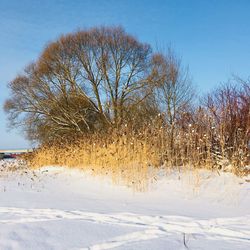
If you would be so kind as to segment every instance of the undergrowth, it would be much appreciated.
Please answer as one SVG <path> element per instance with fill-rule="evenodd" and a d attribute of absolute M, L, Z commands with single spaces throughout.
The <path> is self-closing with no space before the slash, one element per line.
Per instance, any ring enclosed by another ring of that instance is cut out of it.
<path fill-rule="evenodd" d="M 176 131 L 172 141 L 167 127 L 158 126 L 156 130 L 155 124 L 136 132 L 126 126 L 119 130 L 113 130 L 112 132 L 103 134 L 98 133 L 82 137 L 73 138 L 49 143 L 42 145 L 32 153 L 25 156 L 31 166 L 35 168 L 50 165 L 73 167 L 82 169 L 90 172 L 95 175 L 107 175 L 111 177 L 114 183 L 123 184 L 134 187 L 136 189 L 146 189 L 148 184 L 157 179 L 157 170 L 173 168 L 182 170 L 184 165 L 186 169 L 197 169 L 202 168 L 219 171 L 217 170 L 229 171 L 241 176 L 249 173 L 249 169 L 245 167 L 249 164 L 249 153 L 248 148 L 244 141 L 237 145 L 234 149 L 226 147 L 221 139 L 221 135 L 217 137 L 221 140 L 216 140 L 214 131 L 199 132 L 199 128 L 191 124 L 187 130 Z"/>

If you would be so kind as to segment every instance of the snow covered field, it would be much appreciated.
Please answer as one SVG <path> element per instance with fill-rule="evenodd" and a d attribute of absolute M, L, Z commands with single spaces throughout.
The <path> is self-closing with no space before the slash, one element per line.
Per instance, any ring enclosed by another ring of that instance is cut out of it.
<path fill-rule="evenodd" d="M 141 249 L 145 250 L 170 249 L 250 249 L 250 182 L 245 181 L 250 178 L 240 179 L 228 173 L 213 173 L 206 171 L 200 171 L 196 173 L 187 172 L 180 174 L 174 171 L 163 177 L 156 183 L 152 184 L 150 190 L 145 193 L 139 193 L 122 186 L 114 186 L 108 178 L 95 177 L 77 170 L 55 167 L 48 167 L 33 171 L 22 166 L 15 170 L 16 162 L 11 161 L 7 162 L 0 161 L 0 250 L 21 249 L 47 249 L 69 250 L 92 249 Z"/>

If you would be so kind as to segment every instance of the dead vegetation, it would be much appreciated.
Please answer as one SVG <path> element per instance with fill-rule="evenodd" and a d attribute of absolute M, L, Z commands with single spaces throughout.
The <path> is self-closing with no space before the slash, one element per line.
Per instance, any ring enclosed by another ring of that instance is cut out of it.
<path fill-rule="evenodd" d="M 66 141 L 58 141 L 43 145 L 30 155 L 28 161 L 32 167 L 41 167 L 47 165 L 53 165 L 75 167 L 88 171 L 95 175 L 107 175 L 111 177 L 115 183 L 124 184 L 139 189 L 146 189 L 149 183 L 157 180 L 158 176 L 158 170 L 166 170 L 170 169 L 189 170 L 203 168 L 218 171 L 229 171 L 241 176 L 249 174 L 249 151 L 246 134 L 237 135 L 239 142 L 234 148 L 230 147 L 226 147 L 221 134 L 217 134 L 217 129 L 208 124 L 207 129 L 196 123 L 189 123 L 186 128 L 176 130 L 174 136 L 174 144 L 169 135 L 172 131 L 166 126 L 161 125 L 162 121 L 159 117 L 150 127 L 146 127 L 136 134 L 129 126 L 125 126 L 118 131 L 113 131 L 107 134 L 96 134 L 88 136 L 84 138 L 77 138 Z"/>
<path fill-rule="evenodd" d="M 22 126 L 29 138 L 39 142 L 39 148 L 27 158 L 32 166 L 37 167 L 48 165 L 61 165 L 82 168 L 101 175 L 110 174 L 114 181 L 138 185 L 145 180 L 151 180 L 157 177 L 151 172 L 159 167 L 170 168 L 205 168 L 228 171 L 241 175 L 249 173 L 249 167 L 250 127 L 250 82 L 237 77 L 194 103 L 195 94 L 187 67 L 183 67 L 181 61 L 171 49 L 165 53 L 154 53 L 150 45 L 142 43 L 119 27 L 98 27 L 68 34 L 49 44 L 38 59 L 28 67 L 9 84 L 11 95 L 4 105 L 12 127 Z"/>

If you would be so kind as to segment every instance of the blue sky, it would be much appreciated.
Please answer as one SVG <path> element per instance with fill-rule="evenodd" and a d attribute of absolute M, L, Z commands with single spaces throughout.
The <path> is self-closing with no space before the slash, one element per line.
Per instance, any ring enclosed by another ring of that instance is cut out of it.
<path fill-rule="evenodd" d="M 244 78 L 250 77 L 250 20 L 249 16 L 250 10 L 250 1 L 246 0 L 168 0 L 163 1 L 159 0 L 123 0 L 90 0 L 0 0 L 0 106 L 0 148 L 20 148 L 29 146 L 29 142 L 25 141 L 20 131 L 9 131 L 5 115 L 2 109 L 3 104 L 9 93 L 6 86 L 26 65 L 37 58 L 39 54 L 47 43 L 56 39 L 59 35 L 79 29 L 100 25 L 122 25 L 130 33 L 134 35 L 141 41 L 150 43 L 154 47 L 164 48 L 170 44 L 188 66 L 198 93 L 204 93 L 220 83 L 227 80 L 233 72 Z"/>

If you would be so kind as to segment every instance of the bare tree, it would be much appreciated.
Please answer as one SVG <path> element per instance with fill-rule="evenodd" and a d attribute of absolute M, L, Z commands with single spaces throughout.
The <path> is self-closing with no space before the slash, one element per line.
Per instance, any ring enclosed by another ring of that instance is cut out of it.
<path fill-rule="evenodd" d="M 58 40 L 48 45 L 36 62 L 28 66 L 22 75 L 17 76 L 9 85 L 12 92 L 11 98 L 6 101 L 5 109 L 13 126 L 25 125 L 32 136 L 33 132 L 39 135 L 38 130 L 43 134 L 48 134 L 52 136 L 65 134 L 73 132 L 82 133 L 107 126 L 118 126 L 123 123 L 127 113 L 146 98 L 152 91 L 154 75 L 151 70 L 152 60 L 152 52 L 149 45 L 141 43 L 126 33 L 121 27 L 102 27 L 77 32 L 63 36 Z"/>
<path fill-rule="evenodd" d="M 174 53 L 170 48 L 165 55 L 159 54 L 154 56 L 153 60 L 154 70 L 158 76 L 155 86 L 154 92 L 155 100 L 161 112 L 164 116 L 167 124 L 169 127 L 169 133 L 171 140 L 171 144 L 173 147 L 174 133 L 175 129 L 177 126 L 177 122 L 188 109 L 190 107 L 194 94 L 192 83 L 190 79 L 188 69 L 183 67 L 180 60 Z"/>

